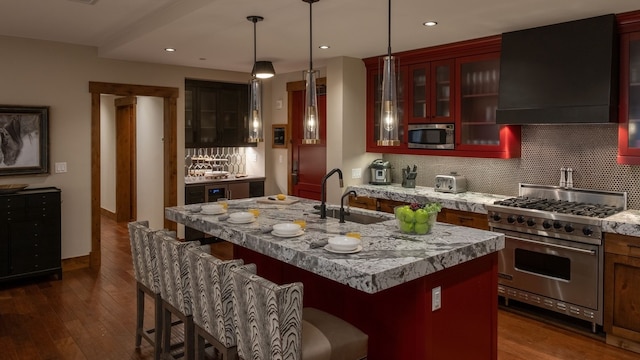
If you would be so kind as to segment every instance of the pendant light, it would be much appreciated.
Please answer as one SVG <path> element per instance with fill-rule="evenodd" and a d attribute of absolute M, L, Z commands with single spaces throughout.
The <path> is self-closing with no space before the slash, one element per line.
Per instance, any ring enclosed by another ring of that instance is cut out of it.
<path fill-rule="evenodd" d="M 263 141 L 262 102 L 262 83 L 260 79 L 269 78 L 275 75 L 275 72 L 272 63 L 268 61 L 257 61 L 256 50 L 256 23 L 265 19 L 260 16 L 249 16 L 246 18 L 254 24 L 254 65 L 252 71 L 252 78 L 249 83 L 249 118 L 250 123 L 248 129 L 248 142 L 254 143 Z"/>
<path fill-rule="evenodd" d="M 378 146 L 399 146 L 400 144 L 398 133 L 399 122 L 398 115 L 397 86 L 395 59 L 391 54 L 391 0 L 388 0 L 388 54 L 384 57 L 383 68 L 383 75 L 382 85 L 380 121 Z"/>
<path fill-rule="evenodd" d="M 320 0 L 301 0 L 304 2 L 309 3 L 309 22 L 310 26 L 309 61 L 309 70 L 303 72 L 306 84 L 305 89 L 305 111 L 303 121 L 303 130 L 304 128 L 302 143 L 305 144 L 320 144 L 317 101 L 316 86 L 316 78 L 317 72 L 313 70 L 312 53 L 313 44 L 312 39 L 312 4 Z"/>

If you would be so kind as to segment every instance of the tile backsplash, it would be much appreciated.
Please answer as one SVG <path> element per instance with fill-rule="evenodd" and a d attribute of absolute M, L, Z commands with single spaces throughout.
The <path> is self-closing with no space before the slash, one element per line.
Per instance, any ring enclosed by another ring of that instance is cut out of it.
<path fill-rule="evenodd" d="M 559 185 L 561 167 L 572 167 L 574 187 L 579 188 L 614 191 L 626 191 L 628 195 L 628 209 L 640 209 L 640 166 L 621 165 L 616 162 L 617 152 L 617 124 L 585 124 L 571 125 L 522 125 L 522 154 L 520 159 L 497 159 L 385 154 L 383 158 L 392 164 L 393 181 L 398 184 L 401 179 L 401 168 L 415 164 L 419 167 L 416 185 L 433 187 L 436 174 L 447 174 L 454 171 L 466 177 L 469 191 L 517 196 L 519 182 L 546 185 Z"/>

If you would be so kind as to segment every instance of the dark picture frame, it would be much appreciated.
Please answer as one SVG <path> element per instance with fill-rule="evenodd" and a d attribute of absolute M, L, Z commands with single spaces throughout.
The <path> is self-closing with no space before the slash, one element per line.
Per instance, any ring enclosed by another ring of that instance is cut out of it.
<path fill-rule="evenodd" d="M 272 124 L 272 148 L 287 148 L 287 124 Z"/>
<path fill-rule="evenodd" d="M 49 106 L 22 106 L 0 105 L 0 176 L 13 175 L 49 174 Z"/>

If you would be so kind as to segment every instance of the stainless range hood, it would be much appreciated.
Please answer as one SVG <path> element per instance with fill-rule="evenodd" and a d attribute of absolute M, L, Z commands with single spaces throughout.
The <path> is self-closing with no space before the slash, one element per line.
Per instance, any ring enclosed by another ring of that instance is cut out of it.
<path fill-rule="evenodd" d="M 500 124 L 543 124 L 598 123 L 617 122 L 618 92 L 618 52 L 615 14 L 601 16 L 530 29 L 504 33 L 502 39 L 499 91 L 499 103 L 496 115 L 496 122 Z"/>

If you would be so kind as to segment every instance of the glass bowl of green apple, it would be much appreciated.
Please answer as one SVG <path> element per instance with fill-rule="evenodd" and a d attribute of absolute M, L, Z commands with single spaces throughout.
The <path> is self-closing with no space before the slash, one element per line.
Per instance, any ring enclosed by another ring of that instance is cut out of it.
<path fill-rule="evenodd" d="M 422 235 L 430 233 L 433 226 L 436 221 L 437 215 L 441 209 L 441 205 L 438 203 L 421 204 L 413 203 L 405 205 L 397 206 L 394 209 L 397 226 L 402 233 Z"/>

